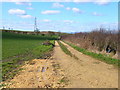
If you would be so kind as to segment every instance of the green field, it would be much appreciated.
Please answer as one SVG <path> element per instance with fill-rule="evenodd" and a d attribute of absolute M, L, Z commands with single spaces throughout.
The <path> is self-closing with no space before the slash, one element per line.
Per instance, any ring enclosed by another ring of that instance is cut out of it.
<path fill-rule="evenodd" d="M 9 78 L 9 79 L 13 77 L 19 70 L 17 68 L 22 65 L 24 61 L 29 60 L 31 60 L 37 58 L 44 58 L 49 55 L 49 53 L 52 49 L 53 48 L 52 45 L 46 46 L 41 44 L 44 42 L 49 40 L 52 43 L 54 43 L 54 40 L 56 40 L 58 36 L 56 35 L 44 35 L 46 36 L 38 35 L 30 35 L 16 34 L 7 32 L 3 32 L 2 35 L 2 74 L 3 80 L 5 80 Z"/>

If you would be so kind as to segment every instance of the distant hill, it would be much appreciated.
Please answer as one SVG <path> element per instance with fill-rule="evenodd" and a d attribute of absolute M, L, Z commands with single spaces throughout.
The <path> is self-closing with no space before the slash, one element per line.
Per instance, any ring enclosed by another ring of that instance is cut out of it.
<path fill-rule="evenodd" d="M 12 30 L 6 30 L 0 29 L 0 31 L 5 32 L 10 32 L 20 34 L 29 34 L 36 35 L 40 34 L 44 35 L 48 34 L 53 35 L 59 35 L 68 34 L 66 33 L 57 32 L 49 31 L 42 31 L 38 32 L 30 31 L 24 31 Z"/>

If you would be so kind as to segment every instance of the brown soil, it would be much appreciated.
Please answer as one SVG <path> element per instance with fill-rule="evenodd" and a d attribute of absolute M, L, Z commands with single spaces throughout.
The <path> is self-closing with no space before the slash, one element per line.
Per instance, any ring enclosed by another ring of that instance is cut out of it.
<path fill-rule="evenodd" d="M 62 69 L 60 69 L 59 64 L 56 64 L 52 58 L 50 59 L 36 59 L 29 61 L 25 62 L 25 65 L 21 67 L 23 70 L 11 80 L 9 81 L 3 82 L 3 83 L 8 85 L 4 87 L 6 88 L 53 88 L 64 87 L 65 85 L 65 83 L 61 83 L 60 80 L 65 77 L 63 71 L 62 73 Z"/>
<path fill-rule="evenodd" d="M 70 82 L 71 80 L 71 85 L 70 85 L 66 87 L 75 88 L 117 88 L 118 86 L 118 69 L 116 68 L 112 65 L 110 65 L 95 59 L 89 56 L 85 55 L 80 52 L 79 52 L 68 45 L 61 41 L 68 49 L 68 50 L 72 52 L 72 54 L 78 57 L 79 59 L 77 60 L 68 56 L 63 53 L 59 47 L 54 48 L 58 50 L 56 53 L 55 52 L 57 58 L 59 58 L 59 60 L 57 60 L 64 69 L 69 78 Z M 58 45 L 57 42 L 56 44 Z"/>
<path fill-rule="evenodd" d="M 14 88 L 56 88 L 60 87 L 71 88 L 118 88 L 118 72 L 117 68 L 114 68 L 114 66 L 110 65 L 95 59 L 85 55 L 79 52 L 72 48 L 68 45 L 61 41 L 77 58 L 78 56 L 78 59 L 76 59 L 67 55 L 62 51 L 57 42 L 55 42 L 54 55 L 49 59 L 35 59 L 30 62 L 26 62 L 26 63 L 22 68 L 25 70 L 23 70 L 11 80 L 9 81 L 11 82 L 4 82 L 8 84 L 9 85 L 5 87 Z"/>

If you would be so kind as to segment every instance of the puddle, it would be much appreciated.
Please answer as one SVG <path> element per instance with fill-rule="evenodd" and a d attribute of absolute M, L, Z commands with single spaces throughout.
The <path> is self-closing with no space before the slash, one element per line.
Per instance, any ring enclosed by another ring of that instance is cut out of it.
<path fill-rule="evenodd" d="M 40 72 L 40 68 L 38 68 L 37 72 Z"/>
<path fill-rule="evenodd" d="M 48 67 L 46 68 L 44 67 L 43 66 L 41 70 L 40 66 L 37 70 L 37 72 L 44 72 L 48 69 L 50 68 Z"/>
<path fill-rule="evenodd" d="M 41 72 L 45 72 L 45 67 L 42 67 L 42 68 Z"/>

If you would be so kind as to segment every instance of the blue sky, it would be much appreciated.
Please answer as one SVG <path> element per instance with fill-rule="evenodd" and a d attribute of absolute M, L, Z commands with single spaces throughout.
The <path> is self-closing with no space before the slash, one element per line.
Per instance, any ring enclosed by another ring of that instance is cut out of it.
<path fill-rule="evenodd" d="M 14 29 L 28 31 L 33 31 L 34 27 L 34 17 L 37 17 L 37 25 L 41 32 L 42 31 L 52 31 L 71 32 L 83 32 L 90 31 L 97 28 L 103 27 L 107 29 L 109 28 L 113 29 L 117 29 L 118 15 L 118 2 L 109 2 L 105 3 L 97 2 L 98 3 L 92 2 L 82 2 L 78 3 L 74 2 L 3 2 L 2 5 L 2 14 L 0 14 L 0 22 L 2 22 L 2 24 L 0 24 L 0 28 L 3 28 L 3 26 L 7 28 L 9 28 L 9 27 Z"/>

